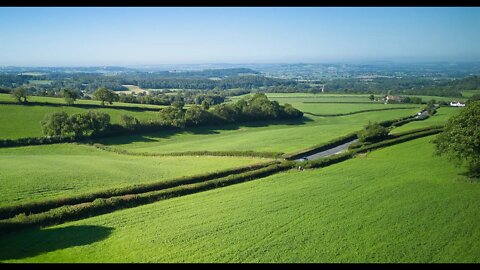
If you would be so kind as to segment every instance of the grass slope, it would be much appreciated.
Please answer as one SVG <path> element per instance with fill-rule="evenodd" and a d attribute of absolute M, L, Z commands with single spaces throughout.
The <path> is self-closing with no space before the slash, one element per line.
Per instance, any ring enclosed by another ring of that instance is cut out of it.
<path fill-rule="evenodd" d="M 174 131 L 167 131 L 131 136 L 108 138 L 99 141 L 104 144 L 114 144 L 120 148 L 138 152 L 153 152 L 162 153 L 205 150 L 214 151 L 225 151 L 232 150 L 241 151 L 250 150 L 262 152 L 282 152 L 287 153 L 304 149 L 314 145 L 319 144 L 360 129 L 370 121 L 381 121 L 403 117 L 417 113 L 419 109 L 413 108 L 412 109 L 381 111 L 364 113 L 338 117 L 308 117 L 306 122 L 294 121 L 289 122 L 284 121 L 276 124 L 270 122 L 264 123 L 260 122 L 249 125 L 229 125 L 221 127 L 203 127 L 192 129 L 188 129 L 182 132 Z"/>
<path fill-rule="evenodd" d="M 422 128 L 430 126 L 443 125 L 446 123 L 449 118 L 459 113 L 463 109 L 456 107 L 440 107 L 437 111 L 437 113 L 425 120 L 419 121 L 415 121 L 408 123 L 393 130 L 392 131 L 393 134 L 402 132 L 415 129 Z"/>
<path fill-rule="evenodd" d="M 432 136 L 386 148 L 324 169 L 282 173 L 259 180 L 186 196 L 40 230 L 27 230 L 0 238 L 0 261 L 20 262 L 480 262 L 480 200 L 480 184 L 467 181 L 460 173 L 464 172 L 442 158 L 432 156 L 433 146 L 430 142 Z"/>
<path fill-rule="evenodd" d="M 213 157 L 209 156 L 195 157 L 184 156 L 180 157 L 150 157 L 121 155 L 100 150 L 90 146 L 73 144 L 57 144 L 52 145 L 5 148 L 0 149 L 0 184 L 2 188 L 2 195 L 0 199 L 1 206 L 74 194 L 155 181 L 164 179 L 168 180 L 176 177 L 200 174 L 266 161 L 264 159 L 241 157 L 236 158 L 228 157 Z"/>

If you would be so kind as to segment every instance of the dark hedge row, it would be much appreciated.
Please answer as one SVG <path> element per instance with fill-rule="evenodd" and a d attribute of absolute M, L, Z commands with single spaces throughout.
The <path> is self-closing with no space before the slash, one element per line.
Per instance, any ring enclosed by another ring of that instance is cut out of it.
<path fill-rule="evenodd" d="M 13 101 L 0 101 L 0 104 L 10 105 L 29 106 L 38 106 L 61 107 L 74 107 L 88 109 L 103 109 L 101 108 L 117 109 L 131 111 L 135 112 L 154 111 L 158 112 L 161 107 L 156 108 L 136 106 L 127 106 L 111 105 L 103 106 L 99 104 L 74 104 L 68 105 L 64 103 L 35 102 L 20 103 Z"/>
<path fill-rule="evenodd" d="M 120 154 L 130 155 L 137 156 L 235 156 L 250 157 L 273 158 L 280 158 L 285 153 L 277 152 L 267 152 L 245 151 L 189 151 L 181 152 L 161 153 L 139 152 L 130 152 L 126 150 L 108 146 L 101 144 L 96 143 L 92 145 L 99 149 Z"/>
<path fill-rule="evenodd" d="M 434 129 L 415 133 L 406 135 L 392 139 L 387 140 L 372 144 L 366 146 L 351 150 L 352 153 L 362 153 L 366 152 L 380 148 L 393 145 L 404 142 L 419 138 L 436 134 L 440 133 L 443 129 L 439 128 L 441 129 Z"/>
<path fill-rule="evenodd" d="M 294 163 L 285 162 L 280 164 L 275 164 L 255 170 L 227 176 L 207 181 L 182 185 L 166 189 L 136 194 L 126 194 L 119 196 L 114 196 L 107 198 L 98 198 L 92 201 L 73 205 L 66 205 L 40 213 L 28 215 L 22 214 L 9 219 L 0 220 L 0 233 L 6 233 L 19 230 L 30 227 L 34 227 L 47 226 L 107 213 L 120 209 L 151 203 L 161 200 L 189 194 L 257 179 L 271 175 L 275 173 L 291 169 Z"/>
<path fill-rule="evenodd" d="M 436 125 L 438 126 L 433 126 L 422 128 L 415 129 L 395 134 L 389 134 L 387 140 L 393 139 L 401 137 L 412 134 L 414 134 L 427 131 L 442 129 L 443 127 L 444 126 L 440 126 Z M 357 149 L 359 148 L 368 146 L 373 144 L 374 143 L 364 142 L 358 141 L 358 142 L 351 144 L 348 149 L 350 150 Z"/>
<path fill-rule="evenodd" d="M 157 182 L 133 185 L 131 186 L 89 193 L 42 201 L 32 202 L 10 206 L 0 207 L 0 219 L 10 218 L 22 213 L 30 214 L 43 212 L 53 208 L 55 208 L 66 205 L 70 205 L 94 201 L 95 199 L 102 198 L 108 198 L 114 196 L 119 196 L 129 194 L 135 194 L 170 188 L 182 185 L 197 183 L 229 175 L 243 173 L 248 171 L 257 170 L 278 163 L 278 160 L 264 163 L 224 170 L 212 173 L 199 175 L 182 177 L 166 181 Z"/>
<path fill-rule="evenodd" d="M 374 109 L 364 110 L 356 111 L 348 113 L 334 114 L 316 114 L 308 112 L 304 112 L 305 114 L 322 117 L 330 117 L 343 116 L 352 115 L 360 113 L 370 112 L 381 111 L 394 110 L 409 109 L 413 109 L 410 107 L 401 107 L 397 108 L 392 108 Z"/>
<path fill-rule="evenodd" d="M 61 143 L 65 143 L 77 141 L 78 139 L 74 137 L 73 137 L 72 137 L 50 136 L 52 137 L 33 137 L 14 139 L 1 139 L 0 142 L 0 147 L 14 147 L 18 146 L 35 145 L 52 144 Z"/>
<path fill-rule="evenodd" d="M 344 161 L 353 157 L 353 154 L 350 152 L 346 152 L 344 153 L 338 154 L 330 156 L 315 160 L 299 163 L 298 162 L 299 166 L 303 166 L 305 168 L 320 168 L 328 166 Z"/>

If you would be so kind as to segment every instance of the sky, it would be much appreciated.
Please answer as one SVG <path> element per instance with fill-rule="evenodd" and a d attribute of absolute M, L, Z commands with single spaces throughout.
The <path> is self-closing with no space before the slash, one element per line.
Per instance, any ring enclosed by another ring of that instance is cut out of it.
<path fill-rule="evenodd" d="M 262 7 L 195 7 L 185 8 L 163 7 L 41 7 L 31 8 L 0 7 L 0 66 L 76 66 L 115 65 L 119 66 L 167 64 L 228 63 L 308 63 L 362 61 L 480 61 L 480 8 L 474 7 L 454 8 L 398 7 L 394 8 L 366 7 L 278 7 L 274 8 Z"/>

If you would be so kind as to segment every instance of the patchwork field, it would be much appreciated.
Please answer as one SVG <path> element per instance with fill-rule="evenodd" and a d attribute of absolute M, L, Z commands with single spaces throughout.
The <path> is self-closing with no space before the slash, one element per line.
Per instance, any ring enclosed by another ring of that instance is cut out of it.
<path fill-rule="evenodd" d="M 480 224 L 477 217 L 480 213 L 480 185 L 464 176 L 466 168 L 457 167 L 445 158 L 433 155 L 432 135 L 371 152 L 321 169 L 291 170 L 243 183 L 161 201 L 40 229 L 34 228 L 0 235 L 0 262 L 324 262 L 480 262 Z M 269 161 L 263 158 L 212 156 L 135 156 L 110 152 L 82 144 L 56 144 L 50 145 L 0 148 L 0 183 L 3 188 L 0 207 L 76 195 L 98 191 L 209 173 Z M 293 94 L 268 94 L 270 98 L 314 114 L 348 114 L 343 116 L 316 116 L 308 114 L 301 120 L 257 122 L 220 126 L 210 126 L 106 138 L 97 142 L 132 152 L 165 153 L 192 151 L 243 151 L 291 153 L 320 144 L 361 129 L 368 123 L 395 119 L 416 114 L 425 105 L 417 104 L 388 104 L 369 102 L 368 95 L 318 95 L 297 93 Z M 0 138 L 41 136 L 40 121 L 50 108 L 63 109 L 70 113 L 88 110 L 79 107 L 27 106 L 0 104 Z M 441 107 L 434 116 L 422 121 L 412 122 L 394 129 L 393 133 L 444 124 L 450 117 L 460 112 L 461 108 Z M 118 123 L 122 114 L 129 114 L 143 120 L 156 117 L 156 113 L 108 108 L 100 108 L 112 116 L 112 121 Z"/>
<path fill-rule="evenodd" d="M 0 148 L 0 184 L 2 188 L 2 195 L 0 199 L 0 206 L 10 205 L 35 200 L 46 199 L 100 190 L 156 181 L 169 180 L 176 177 L 194 175 L 268 161 L 266 159 L 243 157 L 213 157 L 209 156 L 159 157 L 130 156 L 103 151 L 88 145 L 68 144 L 35 146 L 8 148 Z"/>
<path fill-rule="evenodd" d="M 0 238 L 0 260 L 7 262 L 254 262 L 480 262 L 480 245 L 480 229 L 478 217 L 480 213 L 480 185 L 470 182 L 462 175 L 463 169 L 457 168 L 444 159 L 432 156 L 433 146 L 430 142 L 432 136 L 373 152 L 368 155 L 325 168 L 301 172 L 293 171 L 279 174 L 255 181 L 173 199 L 39 230 L 32 229 Z"/>

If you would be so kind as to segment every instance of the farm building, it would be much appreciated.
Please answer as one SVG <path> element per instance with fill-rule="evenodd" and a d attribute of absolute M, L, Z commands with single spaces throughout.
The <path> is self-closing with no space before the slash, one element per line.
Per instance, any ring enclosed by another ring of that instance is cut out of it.
<path fill-rule="evenodd" d="M 384 98 L 384 102 L 387 103 L 398 103 L 403 101 L 403 98 L 399 96 L 387 95 Z"/>
<path fill-rule="evenodd" d="M 450 102 L 450 106 L 461 107 L 465 107 L 465 103 L 460 102 L 456 101 L 452 101 L 454 102 Z"/>

